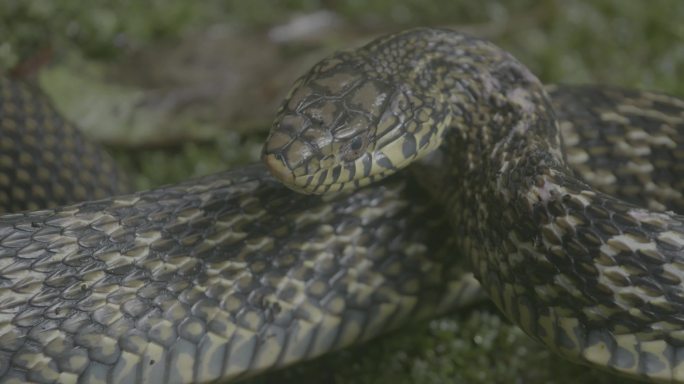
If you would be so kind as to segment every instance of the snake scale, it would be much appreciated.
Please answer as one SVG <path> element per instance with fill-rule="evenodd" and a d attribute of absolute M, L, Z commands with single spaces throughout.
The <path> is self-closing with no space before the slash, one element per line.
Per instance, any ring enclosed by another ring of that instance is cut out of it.
<path fill-rule="evenodd" d="M 462 265 L 464 253 L 489 296 L 510 319 L 547 346 L 568 358 L 638 378 L 656 381 L 684 381 L 684 300 L 682 289 L 683 218 L 672 212 L 682 206 L 680 133 L 684 127 L 684 101 L 663 94 L 594 87 L 552 87 L 546 90 L 520 62 L 490 43 L 445 29 L 415 29 L 378 39 L 361 48 L 325 59 L 299 80 L 281 108 L 263 152 L 267 167 L 254 165 L 148 191 L 100 198 L 121 189 L 123 180 L 107 157 L 85 143 L 42 97 L 9 80 L 0 81 L 0 122 L 4 128 L 0 149 L 16 149 L 14 156 L 0 154 L 0 203 L 33 210 L 32 195 L 49 208 L 0 216 L 0 382 L 197 382 L 236 379 L 311 358 L 372 337 L 400 325 L 453 310 L 480 298 L 478 284 Z M 55 140 L 67 135 L 73 150 L 64 156 Z M 316 197 L 291 191 L 330 192 Z M 83 197 L 101 199 L 61 206 Z M 86 161 L 72 155 L 98 156 Z M 46 135 L 47 145 L 33 138 Z"/>

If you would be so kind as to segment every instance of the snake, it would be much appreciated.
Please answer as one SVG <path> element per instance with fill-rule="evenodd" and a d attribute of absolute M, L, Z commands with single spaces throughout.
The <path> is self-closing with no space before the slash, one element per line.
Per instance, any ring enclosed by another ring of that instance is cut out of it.
<path fill-rule="evenodd" d="M 359 188 L 418 161 L 417 175 L 432 197 L 440 203 L 452 227 L 454 242 L 470 261 L 476 278 L 499 309 L 525 332 L 565 357 L 637 377 L 667 382 L 684 380 L 684 218 L 674 212 L 652 210 L 597 190 L 576 175 L 568 165 L 562 146 L 561 132 L 552 105 L 542 83 L 517 59 L 489 42 L 440 29 L 418 29 L 383 38 L 357 50 L 331 56 L 314 66 L 296 85 L 278 115 L 264 150 L 264 160 L 273 174 L 294 190 L 315 194 Z M 681 110 L 651 140 L 674 144 L 664 132 L 683 127 Z M 659 110 L 641 111 L 641 115 L 659 115 Z M 640 112 L 637 106 L 621 110 Z M 625 118 L 614 112 L 615 120 Z M 633 166 L 655 167 L 644 163 Z"/>
<path fill-rule="evenodd" d="M 366 340 L 407 323 L 453 311 L 481 299 L 483 290 L 511 321 L 552 350 L 572 360 L 648 381 L 683 382 L 681 256 L 684 239 L 681 217 L 674 213 L 682 204 L 678 145 L 684 122 L 684 101 L 661 93 L 592 86 L 544 86 L 522 63 L 490 42 L 447 29 L 419 28 L 384 36 L 356 50 L 341 52 L 321 61 L 296 83 L 281 107 L 263 149 L 263 162 L 142 192 L 125 193 L 125 177 L 96 145 L 87 143 L 38 91 L 9 79 L 0 79 L 0 172 L 0 202 L 15 213 L 0 215 L 0 382 L 201 382 L 236 380 L 303 361 Z"/>

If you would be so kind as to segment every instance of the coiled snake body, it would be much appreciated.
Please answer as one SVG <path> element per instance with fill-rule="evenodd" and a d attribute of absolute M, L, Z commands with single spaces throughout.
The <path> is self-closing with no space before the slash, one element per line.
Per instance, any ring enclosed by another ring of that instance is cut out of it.
<path fill-rule="evenodd" d="M 269 170 L 292 189 L 318 193 L 360 187 L 396 171 L 400 174 L 354 192 L 309 196 L 289 191 L 257 165 L 153 190 L 56 208 L 0 216 L 0 374 L 3 382 L 194 382 L 236 378 L 310 358 L 374 336 L 400 324 L 455 309 L 479 297 L 476 282 L 463 271 L 458 253 L 465 251 L 487 293 L 511 320 L 557 352 L 576 360 L 642 378 L 664 381 L 684 381 L 682 339 L 683 306 L 681 261 L 684 236 L 681 217 L 667 210 L 681 207 L 677 143 L 683 123 L 684 102 L 656 93 L 578 87 L 551 89 L 553 105 L 538 80 L 514 58 L 489 43 L 446 30 L 418 29 L 382 38 L 358 50 L 324 60 L 299 81 L 281 109 L 263 153 Z M 52 114 L 49 106 L 33 107 L 34 96 L 4 81 L 1 122 L 13 128 L 28 114 Z M 568 164 L 584 179 L 631 202 L 624 202 L 594 189 L 573 173 Z M 563 128 L 569 152 L 562 153 L 559 126 Z M 399 171 L 412 160 L 420 161 L 411 171 Z M 33 189 L 37 194 L 50 195 L 51 188 Z M 63 123 L 49 118 L 51 130 Z M 27 193 L 6 193 L 19 200 Z"/>

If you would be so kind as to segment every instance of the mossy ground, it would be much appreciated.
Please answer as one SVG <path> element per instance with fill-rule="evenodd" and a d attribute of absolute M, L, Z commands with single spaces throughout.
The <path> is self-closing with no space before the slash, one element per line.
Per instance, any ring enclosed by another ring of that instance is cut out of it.
<path fill-rule="evenodd" d="M 133 175 L 137 188 L 145 188 L 254 161 L 278 100 L 286 91 L 289 83 L 313 62 L 331 50 L 358 44 L 372 36 L 416 25 L 448 26 L 490 39 L 522 59 L 544 82 L 601 83 L 661 90 L 684 97 L 684 2 L 659 0 L 646 2 L 613 0 L 422 1 L 360 0 L 217 1 L 191 2 L 183 0 L 152 1 L 6 0 L 0 2 L 0 71 L 36 79 L 68 116 L 108 147 Z M 254 380 L 261 383 L 585 383 L 625 382 L 611 376 L 561 361 L 500 318 L 489 304 L 471 310 L 408 327 L 366 344 Z M 308 35 L 286 37 L 299 26 L 319 23 L 324 23 Z"/>

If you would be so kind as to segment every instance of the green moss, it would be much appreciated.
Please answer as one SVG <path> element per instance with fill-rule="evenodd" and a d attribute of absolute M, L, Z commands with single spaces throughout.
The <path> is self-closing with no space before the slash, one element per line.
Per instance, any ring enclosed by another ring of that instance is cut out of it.
<path fill-rule="evenodd" d="M 171 36 L 177 36 L 194 22 L 199 21 L 206 9 L 198 7 L 191 2 L 175 0 L 169 1 L 154 0 L 150 1 L 122 0 L 117 1 L 45 0 L 2 0 L 0 6 L 0 69 L 6 70 L 33 57 L 42 49 L 61 51 L 65 49 L 76 49 L 91 57 L 108 59 L 120 54 L 130 45 L 150 44 Z"/>

